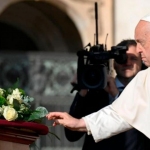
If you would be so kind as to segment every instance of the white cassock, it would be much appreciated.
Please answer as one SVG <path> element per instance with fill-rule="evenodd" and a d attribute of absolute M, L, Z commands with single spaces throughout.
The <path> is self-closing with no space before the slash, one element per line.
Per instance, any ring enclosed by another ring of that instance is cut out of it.
<path fill-rule="evenodd" d="M 88 130 L 88 134 L 92 134 L 93 137 L 96 143 L 102 140 L 110 137 L 133 128 L 133 127 L 140 131 L 144 134 L 149 138 L 150 138 L 150 68 L 147 69 L 139 72 L 126 87 L 119 97 L 119 98 L 115 100 L 112 104 L 96 112 L 84 117 L 83 118 L 86 124 L 86 126 Z"/>

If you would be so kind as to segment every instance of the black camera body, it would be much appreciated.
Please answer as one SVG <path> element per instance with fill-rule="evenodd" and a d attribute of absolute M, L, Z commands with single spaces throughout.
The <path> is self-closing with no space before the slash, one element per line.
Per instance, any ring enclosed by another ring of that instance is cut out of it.
<path fill-rule="evenodd" d="M 86 48 L 77 52 L 78 60 L 77 68 L 77 72 L 78 88 L 81 89 L 102 89 L 106 87 L 107 83 L 107 71 L 109 68 L 109 59 L 115 59 L 116 62 L 121 64 L 125 63 L 127 59 L 126 52 L 128 48 L 125 46 L 115 46 L 111 47 L 111 50 L 107 51 L 104 50 L 103 45 L 96 45 L 92 47 L 90 47 L 89 52 Z"/>
<path fill-rule="evenodd" d="M 73 83 L 73 90 L 72 88 L 71 93 L 75 90 L 80 91 L 78 90 L 85 89 L 102 89 L 106 87 L 107 83 L 107 71 L 109 68 L 109 59 L 115 59 L 116 62 L 122 64 L 126 62 L 127 58 L 126 52 L 128 48 L 125 46 L 115 46 L 111 47 L 111 50 L 106 51 L 106 43 L 104 48 L 103 44 L 98 44 L 98 15 L 97 10 L 98 12 L 97 3 L 96 1 L 95 4 L 95 8 L 96 34 L 96 43 L 95 45 L 91 47 L 91 44 L 89 44 L 83 49 L 77 52 L 78 59 L 77 70 L 77 79 L 78 83 L 77 84 Z"/>

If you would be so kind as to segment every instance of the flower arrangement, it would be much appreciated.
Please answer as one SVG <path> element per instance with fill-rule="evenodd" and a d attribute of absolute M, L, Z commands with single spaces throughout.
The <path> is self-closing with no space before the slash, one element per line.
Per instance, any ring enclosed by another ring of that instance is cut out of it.
<path fill-rule="evenodd" d="M 8 121 L 17 121 L 17 120 L 21 121 L 25 121 L 30 122 L 28 121 L 38 122 L 48 113 L 47 109 L 44 107 L 38 107 L 34 110 L 31 109 L 31 105 L 30 103 L 35 99 L 32 97 L 27 96 L 23 90 L 18 88 L 12 88 L 4 89 L 0 88 L 0 119 L 5 119 Z"/>
<path fill-rule="evenodd" d="M 19 79 L 12 88 L 5 88 L 7 89 L 0 88 L 0 119 L 3 119 L 9 121 L 9 122 L 14 121 L 19 121 L 39 123 L 42 123 L 43 118 L 48 114 L 48 112 L 46 108 L 41 106 L 36 108 L 35 110 L 31 109 L 31 102 L 33 102 L 35 98 L 27 96 L 23 90 L 19 88 L 17 88 L 19 83 Z M 52 135 L 56 137 L 59 141 L 61 139 L 55 134 L 50 131 L 48 131 L 48 136 Z M 44 134 L 47 133 L 47 131 L 44 131 Z M 47 126 L 47 128 L 51 127 L 52 126 Z M 31 144 L 30 147 L 32 146 Z M 35 144 L 34 142 L 33 144 Z M 42 133 L 43 135 L 43 132 Z"/>

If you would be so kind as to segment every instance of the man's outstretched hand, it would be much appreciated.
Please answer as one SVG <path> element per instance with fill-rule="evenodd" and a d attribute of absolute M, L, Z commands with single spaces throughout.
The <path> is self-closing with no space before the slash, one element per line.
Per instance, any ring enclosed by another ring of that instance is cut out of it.
<path fill-rule="evenodd" d="M 46 116 L 48 120 L 54 120 L 53 126 L 60 125 L 61 125 L 71 130 L 76 131 L 81 131 L 85 132 L 87 131 L 84 120 L 82 119 L 78 119 L 74 118 L 67 113 L 65 112 L 51 112 L 47 115 Z"/>

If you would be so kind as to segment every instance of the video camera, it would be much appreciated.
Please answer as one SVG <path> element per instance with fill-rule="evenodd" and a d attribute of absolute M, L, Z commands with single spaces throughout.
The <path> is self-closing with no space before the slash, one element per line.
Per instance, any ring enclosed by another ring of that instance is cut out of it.
<path fill-rule="evenodd" d="M 71 94 L 74 90 L 87 89 L 102 89 L 106 87 L 107 83 L 107 70 L 109 67 L 109 59 L 115 59 L 116 62 L 122 64 L 126 62 L 127 58 L 126 51 L 129 49 L 125 46 L 115 46 L 111 47 L 111 50 L 107 51 L 106 48 L 106 43 L 105 46 L 105 50 L 103 44 L 98 44 L 98 23 L 97 2 L 95 2 L 95 10 L 96 30 L 96 45 L 92 46 L 91 45 L 90 43 L 83 49 L 77 52 L 78 59 L 77 70 L 77 79 L 78 83 L 76 86 L 75 84 L 73 85 L 74 87 L 71 92 Z"/>
<path fill-rule="evenodd" d="M 122 64 L 126 62 L 126 55 L 127 47 L 125 46 L 113 46 L 110 51 L 104 51 L 103 45 L 97 45 L 90 48 L 90 51 L 84 50 L 79 51 L 77 52 L 78 58 L 77 73 L 77 77 L 79 89 L 97 89 L 101 88 L 102 89 L 106 87 L 107 83 L 107 71 L 109 64 L 109 59 L 115 59 L 116 62 Z"/>

